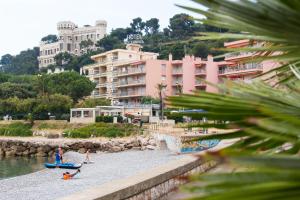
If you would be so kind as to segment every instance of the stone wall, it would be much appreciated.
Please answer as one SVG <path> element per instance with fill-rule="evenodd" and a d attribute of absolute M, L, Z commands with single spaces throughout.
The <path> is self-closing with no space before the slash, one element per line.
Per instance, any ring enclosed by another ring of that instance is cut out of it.
<path fill-rule="evenodd" d="M 100 141 L 94 140 L 86 140 L 70 139 L 66 140 L 54 139 L 40 139 L 42 140 L 34 139 L 26 139 L 0 138 L 0 156 L 36 156 L 40 157 L 53 156 L 53 155 L 58 147 L 61 146 L 64 152 L 69 151 L 75 151 L 81 153 L 85 153 L 89 148 L 92 153 L 97 151 L 108 152 L 118 152 L 132 149 L 137 150 L 147 150 L 145 149 L 153 150 L 157 147 L 156 142 L 151 136 L 145 137 L 139 136 L 139 137 L 123 139 L 101 140 Z"/>
<path fill-rule="evenodd" d="M 186 183 L 188 179 L 182 178 L 187 175 L 198 172 L 199 173 L 203 173 L 211 169 L 216 166 L 216 163 L 212 161 L 201 161 L 196 157 L 190 156 L 186 156 L 181 159 L 173 161 L 165 165 L 147 171 L 128 178 L 123 179 L 110 182 L 67 197 L 61 198 L 61 200 L 70 200 L 74 199 L 81 200 L 119 200 L 123 199 L 130 200 L 154 200 L 158 199 L 162 200 L 167 199 L 169 194 L 176 189 L 181 185 Z"/>

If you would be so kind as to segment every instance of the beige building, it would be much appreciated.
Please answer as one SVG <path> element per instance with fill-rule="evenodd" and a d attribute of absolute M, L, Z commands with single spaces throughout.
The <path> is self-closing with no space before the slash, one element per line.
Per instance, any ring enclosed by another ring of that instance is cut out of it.
<path fill-rule="evenodd" d="M 81 74 L 86 75 L 89 79 L 97 84 L 97 85 L 91 96 L 95 98 L 106 98 L 111 99 L 113 104 L 117 104 L 121 102 L 124 104 L 134 104 L 139 102 L 143 96 L 153 96 L 154 93 L 158 93 L 155 86 L 163 81 L 163 71 L 166 67 L 166 61 L 161 60 L 157 60 L 158 53 L 145 52 L 141 51 L 141 45 L 135 44 L 128 44 L 126 49 L 117 49 L 93 56 L 91 58 L 97 62 L 91 65 L 85 66 L 81 69 Z"/>
<path fill-rule="evenodd" d="M 58 36 L 58 41 L 54 43 L 50 43 L 42 42 L 40 44 L 40 55 L 38 59 L 39 61 L 39 67 L 42 68 L 55 63 L 54 56 L 61 52 L 68 52 L 76 55 L 80 55 L 88 49 L 79 47 L 82 41 L 88 41 L 88 40 L 92 41 L 94 45 L 88 48 L 96 48 L 95 46 L 96 42 L 104 37 L 106 33 L 107 26 L 107 22 L 103 20 L 99 20 L 95 22 L 95 26 L 86 25 L 82 27 L 79 27 L 74 23 L 70 21 L 62 21 L 57 24 Z"/>

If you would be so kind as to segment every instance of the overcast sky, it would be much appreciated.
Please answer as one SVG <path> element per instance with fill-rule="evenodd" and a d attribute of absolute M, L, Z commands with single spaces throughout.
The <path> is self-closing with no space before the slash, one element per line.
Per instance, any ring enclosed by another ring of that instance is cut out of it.
<path fill-rule="evenodd" d="M 94 25 L 95 21 L 102 18 L 108 22 L 108 32 L 113 28 L 124 27 L 128 26 L 133 18 L 140 17 L 145 20 L 155 17 L 159 19 L 162 28 L 167 27 L 170 18 L 175 14 L 184 12 L 189 13 L 173 4 L 190 5 L 196 5 L 188 0 L 0 0 L 0 56 L 7 53 L 15 55 L 21 51 L 38 45 L 41 38 L 49 34 L 57 34 L 56 27 L 56 22 L 69 19 L 80 26 L 87 24 Z"/>

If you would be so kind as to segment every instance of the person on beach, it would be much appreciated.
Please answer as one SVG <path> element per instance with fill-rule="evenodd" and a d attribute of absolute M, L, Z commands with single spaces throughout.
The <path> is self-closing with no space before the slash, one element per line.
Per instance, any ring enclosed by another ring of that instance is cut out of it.
<path fill-rule="evenodd" d="M 61 158 L 59 152 L 59 150 L 57 150 L 55 154 L 55 162 L 56 166 L 57 164 L 61 164 Z"/>
<path fill-rule="evenodd" d="M 90 151 L 90 149 L 88 149 L 86 153 L 86 158 L 84 162 L 85 164 L 90 163 L 91 163 L 89 155 Z"/>
<path fill-rule="evenodd" d="M 58 150 L 60 158 L 61 163 L 63 163 L 63 151 L 61 147 L 59 147 Z"/>
<path fill-rule="evenodd" d="M 63 173 L 63 179 L 65 180 L 69 180 L 73 178 L 76 174 L 80 173 L 80 169 L 78 169 L 75 173 L 71 174 L 68 172 Z"/>

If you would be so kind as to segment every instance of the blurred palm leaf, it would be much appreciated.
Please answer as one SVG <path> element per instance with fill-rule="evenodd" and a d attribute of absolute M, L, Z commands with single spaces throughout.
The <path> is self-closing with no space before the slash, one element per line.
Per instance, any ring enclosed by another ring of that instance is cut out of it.
<path fill-rule="evenodd" d="M 221 163 L 232 164 L 238 167 L 239 171 L 231 173 L 196 175 L 192 176 L 193 184 L 184 188 L 192 194 L 191 199 L 219 200 L 238 199 L 272 200 L 281 199 L 299 199 L 300 189 L 300 159 L 298 155 L 300 148 L 300 80 L 300 34 L 300 1 L 294 0 L 239 0 L 235 1 L 227 0 L 193 0 L 208 9 L 197 9 L 180 6 L 184 8 L 206 16 L 203 22 L 212 25 L 242 32 L 242 34 L 207 34 L 205 39 L 214 39 L 223 38 L 242 39 L 246 38 L 257 41 L 263 41 L 265 45 L 257 48 L 248 48 L 238 49 L 238 51 L 253 51 L 258 52 L 257 60 L 277 60 L 282 66 L 270 72 L 277 72 L 268 78 L 273 82 L 279 80 L 279 85 L 275 88 L 258 80 L 250 84 L 227 81 L 221 85 L 217 86 L 222 93 L 217 94 L 200 92 L 190 95 L 186 94 L 168 98 L 168 102 L 172 107 L 191 109 L 205 109 L 206 113 L 187 113 L 183 114 L 197 118 L 207 117 L 208 122 L 204 123 L 191 124 L 188 126 L 201 127 L 211 127 L 230 130 L 229 132 L 204 136 L 196 139 L 210 139 L 214 138 L 225 139 L 239 138 L 237 143 L 218 152 L 213 152 L 205 156 L 212 156 Z"/>

